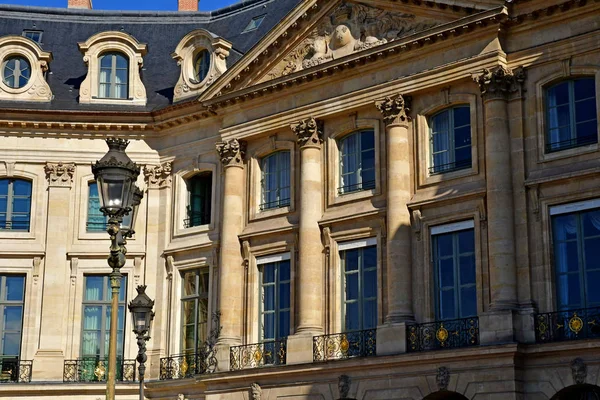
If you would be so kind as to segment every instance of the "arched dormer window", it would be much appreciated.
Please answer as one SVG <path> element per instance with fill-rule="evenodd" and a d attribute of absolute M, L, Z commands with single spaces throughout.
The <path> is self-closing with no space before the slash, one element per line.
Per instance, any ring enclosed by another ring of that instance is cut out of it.
<path fill-rule="evenodd" d="M 128 86 L 129 64 L 128 58 L 124 54 L 117 52 L 109 52 L 101 55 L 99 62 L 100 67 L 99 82 L 99 96 L 97 97 L 103 98 L 124 99 L 128 99 Z"/>
<path fill-rule="evenodd" d="M 49 101 L 53 98 L 50 88 L 45 78 L 45 73 L 48 68 L 48 64 L 52 59 L 51 53 L 43 51 L 37 43 L 30 39 L 22 36 L 11 36 L 0 37 L 0 100 L 25 101 Z"/>
<path fill-rule="evenodd" d="M 79 47 L 84 56 L 83 60 L 88 66 L 88 73 L 81 85 L 79 99 L 80 103 L 139 105 L 145 105 L 147 101 L 146 90 L 141 79 L 140 70 L 143 65 L 143 57 L 147 51 L 147 46 L 138 42 L 135 38 L 123 32 L 113 31 L 99 33 L 91 37 L 85 42 L 79 43 Z"/>
<path fill-rule="evenodd" d="M 172 55 L 181 68 L 180 76 L 174 91 L 174 101 L 178 101 L 201 93 L 226 71 L 226 59 L 232 46 L 231 43 L 203 29 L 198 29 L 187 34 L 180 42 Z"/>

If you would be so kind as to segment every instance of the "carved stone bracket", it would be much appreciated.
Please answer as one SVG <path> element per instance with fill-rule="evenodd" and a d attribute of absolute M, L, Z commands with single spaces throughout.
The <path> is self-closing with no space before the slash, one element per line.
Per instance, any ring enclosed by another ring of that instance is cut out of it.
<path fill-rule="evenodd" d="M 47 163 L 44 168 L 50 186 L 69 187 L 72 185 L 74 173 L 75 173 L 75 164 L 71 163 L 65 164 L 60 162 L 58 163 Z"/>
<path fill-rule="evenodd" d="M 348 397 L 350 389 L 351 383 L 351 378 L 347 375 L 341 375 L 338 379 L 338 387 L 340 398 L 338 399 L 343 400 L 353 400 Z"/>
<path fill-rule="evenodd" d="M 167 274 L 167 279 L 172 282 L 174 267 L 174 257 L 170 255 L 165 257 L 165 266 Z"/>
<path fill-rule="evenodd" d="M 408 111 L 410 111 L 412 97 L 399 94 L 395 97 L 387 97 L 383 100 L 375 102 L 376 107 L 382 114 L 386 125 L 401 123 L 406 123 L 410 121 L 410 117 L 408 115 Z"/>
<path fill-rule="evenodd" d="M 216 144 L 216 149 L 219 154 L 221 161 L 225 167 L 230 167 L 234 166 L 241 167 L 243 166 L 244 159 L 246 151 L 247 145 L 245 141 L 234 139 L 224 142 L 220 142 Z"/>
<path fill-rule="evenodd" d="M 252 400 L 261 400 L 262 394 L 262 389 L 259 384 L 255 382 L 256 383 L 252 383 L 250 387 L 251 397 Z"/>
<path fill-rule="evenodd" d="M 422 223 L 422 215 L 420 209 L 416 209 L 412 211 L 412 224 L 415 236 L 417 241 L 421 241 Z"/>
<path fill-rule="evenodd" d="M 587 376 L 587 366 L 584 361 L 580 358 L 575 358 L 570 364 L 574 384 L 584 384 L 586 380 Z"/>
<path fill-rule="evenodd" d="M 503 66 L 499 66 L 492 70 L 484 69 L 482 73 L 478 74 L 473 77 L 474 81 L 478 84 L 483 97 L 487 99 L 502 98 L 507 98 L 509 94 L 517 92 L 521 89 L 526 77 L 525 71 L 521 66 L 513 71 Z"/>
<path fill-rule="evenodd" d="M 172 162 L 166 162 L 159 165 L 148 165 L 144 167 L 144 174 L 146 182 L 148 187 L 153 189 L 157 188 L 170 187 L 172 183 Z"/>
<path fill-rule="evenodd" d="M 443 366 L 438 368 L 436 376 L 436 383 L 437 385 L 439 390 L 447 390 L 449 384 L 450 378 L 450 373 L 448 368 Z"/>
<path fill-rule="evenodd" d="M 320 147 L 323 142 L 323 121 L 318 121 L 311 117 L 290 126 L 297 138 L 297 141 L 300 147 L 315 146 Z"/>
<path fill-rule="evenodd" d="M 39 277 L 40 273 L 41 257 L 34 257 L 33 260 L 33 275 L 34 283 L 37 284 Z"/>

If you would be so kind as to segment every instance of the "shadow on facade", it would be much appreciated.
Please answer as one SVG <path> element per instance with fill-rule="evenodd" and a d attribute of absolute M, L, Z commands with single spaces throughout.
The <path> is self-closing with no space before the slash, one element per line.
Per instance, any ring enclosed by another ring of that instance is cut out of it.
<path fill-rule="evenodd" d="M 565 388 L 561 390 L 553 396 L 551 400 L 600 400 L 600 387 L 595 385 L 585 384 L 577 384 Z"/>

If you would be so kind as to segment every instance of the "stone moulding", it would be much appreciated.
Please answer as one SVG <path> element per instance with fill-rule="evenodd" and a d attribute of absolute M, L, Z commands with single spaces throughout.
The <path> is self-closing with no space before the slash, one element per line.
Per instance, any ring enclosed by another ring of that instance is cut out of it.
<path fill-rule="evenodd" d="M 247 144 L 245 141 L 234 139 L 232 139 L 225 142 L 220 142 L 216 144 L 216 149 L 219 154 L 221 161 L 225 167 L 236 166 L 243 166 L 244 159 L 246 151 Z"/>
<path fill-rule="evenodd" d="M 521 66 L 513 71 L 501 65 L 491 70 L 485 68 L 481 73 L 474 76 L 473 79 L 478 84 L 483 97 L 486 98 L 505 98 L 512 93 L 517 92 L 521 87 L 526 77 L 525 71 Z"/>
<path fill-rule="evenodd" d="M 45 172 L 50 186 L 70 187 L 72 184 L 75 171 L 75 163 L 69 163 L 65 164 L 61 162 L 58 163 L 47 163 L 44 167 Z"/>
<path fill-rule="evenodd" d="M 149 188 L 155 188 L 170 187 L 172 182 L 172 162 L 166 162 L 159 165 L 148 165 L 144 167 L 144 176 L 147 184 Z"/>
<path fill-rule="evenodd" d="M 323 142 L 323 121 L 318 121 L 311 117 L 307 119 L 303 120 L 291 125 L 291 128 L 295 135 L 296 135 L 298 144 L 302 147 L 309 146 L 316 146 L 320 147 Z"/>
<path fill-rule="evenodd" d="M 375 106 L 381 113 L 386 124 L 389 125 L 394 123 L 407 122 L 411 119 L 407 114 L 410 110 L 412 99 L 410 96 L 404 96 L 400 94 L 394 96 L 387 96 L 383 100 L 375 102 Z"/>

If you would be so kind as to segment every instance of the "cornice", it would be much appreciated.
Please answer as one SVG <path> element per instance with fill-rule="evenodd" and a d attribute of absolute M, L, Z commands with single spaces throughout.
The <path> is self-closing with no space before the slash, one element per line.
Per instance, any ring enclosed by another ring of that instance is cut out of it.
<path fill-rule="evenodd" d="M 250 87 L 233 93 L 219 94 L 216 98 L 204 101 L 203 104 L 212 106 L 216 109 L 225 107 L 259 97 L 294 86 L 329 77 L 355 67 L 378 61 L 392 55 L 420 50 L 425 46 L 470 32 L 476 29 L 484 28 L 492 24 L 500 24 L 508 18 L 508 12 L 506 7 L 502 6 L 492 10 L 484 12 L 450 23 L 441 25 L 426 31 L 417 33 L 413 35 L 356 53 L 332 62 L 326 63 Z"/>
<path fill-rule="evenodd" d="M 569 0 L 562 3 L 549 5 L 550 6 L 535 9 L 524 13 L 512 16 L 508 19 L 507 24 L 509 26 L 519 25 L 525 22 L 534 21 L 547 16 L 551 16 L 557 13 L 568 11 L 572 8 L 576 8 L 584 6 L 588 4 L 588 0 Z M 593 1 L 597 3 L 597 0 Z"/>

